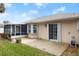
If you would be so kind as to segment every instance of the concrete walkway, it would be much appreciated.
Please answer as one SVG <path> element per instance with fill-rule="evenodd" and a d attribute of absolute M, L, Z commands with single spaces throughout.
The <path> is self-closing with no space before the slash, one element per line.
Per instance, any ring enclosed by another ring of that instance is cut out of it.
<path fill-rule="evenodd" d="M 54 42 L 43 40 L 37 39 L 33 39 L 23 38 L 21 43 L 31 46 L 35 48 L 37 48 L 41 50 L 49 53 L 54 55 L 58 55 L 59 56 L 60 55 L 67 49 L 68 45 L 63 43 L 62 44 Z"/>

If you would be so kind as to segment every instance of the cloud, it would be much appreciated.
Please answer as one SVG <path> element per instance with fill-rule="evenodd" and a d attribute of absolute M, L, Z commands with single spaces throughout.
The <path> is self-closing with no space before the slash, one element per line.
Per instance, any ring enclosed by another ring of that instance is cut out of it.
<path fill-rule="evenodd" d="M 34 17 L 30 15 L 30 17 L 27 13 L 23 13 L 21 17 L 19 18 L 23 20 L 21 22 L 29 20 L 33 18 Z"/>
<path fill-rule="evenodd" d="M 0 22 L 4 22 L 2 21 L 7 20 L 11 22 L 12 23 L 17 23 L 15 24 L 25 22 L 34 18 L 39 15 L 39 11 L 37 10 L 29 10 L 28 12 L 24 12 L 20 13 L 18 11 L 14 11 L 14 13 L 8 12 L 7 12 L 0 14 Z"/>
<path fill-rule="evenodd" d="M 24 13 L 20 16 L 22 17 L 26 17 L 27 15 L 28 14 Z"/>
<path fill-rule="evenodd" d="M 60 12 L 64 12 L 66 9 L 66 7 L 62 6 L 64 7 L 60 7 L 53 11 L 53 14 L 60 13 Z"/>
<path fill-rule="evenodd" d="M 18 20 L 14 23 L 18 23 L 16 22 L 20 23 L 25 22 L 34 18 L 39 15 L 39 11 L 37 10 L 29 10 L 31 11 L 20 13 L 22 14 L 17 14 L 19 15 L 15 16 L 15 20 Z M 20 20 L 20 21 L 19 22 L 19 20 Z"/>
<path fill-rule="evenodd" d="M 27 3 L 23 3 L 24 6 L 27 6 L 29 4 Z"/>
<path fill-rule="evenodd" d="M 37 10 L 30 10 L 30 11 L 22 13 L 21 16 L 22 17 L 30 16 L 34 16 L 39 14 L 39 11 Z"/>
<path fill-rule="evenodd" d="M 29 20 L 33 19 L 39 15 L 39 11 L 37 10 L 29 10 L 28 12 L 24 12 L 19 15 L 16 16 L 16 19 L 21 20 L 17 22 L 19 22 L 19 23 L 28 21 Z"/>
<path fill-rule="evenodd" d="M 34 5 L 38 8 L 46 7 L 45 6 L 49 3 L 33 3 L 33 5 Z M 23 3 L 24 6 L 26 6 L 32 3 Z"/>
<path fill-rule="evenodd" d="M 2 13 L 1 12 L 0 17 L 5 17 L 9 16 L 9 13 L 8 13 L 4 12 L 6 13 Z"/>
<path fill-rule="evenodd" d="M 39 13 L 37 10 L 30 10 L 29 12 L 30 14 L 34 14 L 35 15 Z"/>
<path fill-rule="evenodd" d="M 10 13 L 6 12 L 1 14 L 0 15 L 0 22 L 2 22 L 2 24 L 4 20 L 12 20 L 10 18 L 12 15 Z"/>
<path fill-rule="evenodd" d="M 43 6 L 45 4 L 41 3 L 35 3 L 35 5 L 39 6 Z"/>
<path fill-rule="evenodd" d="M 48 4 L 46 3 L 36 3 L 34 4 L 38 7 L 36 8 L 41 8 L 46 6 Z"/>
<path fill-rule="evenodd" d="M 15 22 L 13 23 L 23 23 L 29 20 L 33 19 L 33 16 L 28 14 L 28 13 L 25 12 L 20 14 L 16 16 L 15 17 Z"/>
<path fill-rule="evenodd" d="M 12 4 L 8 3 L 5 3 L 5 7 L 9 7 L 7 8 L 12 7 Z"/>
<path fill-rule="evenodd" d="M 28 19 L 31 19 L 32 16 L 32 18 L 38 15 L 39 13 L 39 11 L 37 10 L 30 10 L 30 11 L 22 13 L 20 16 L 22 17 L 20 18 L 24 18 L 28 17 Z"/>

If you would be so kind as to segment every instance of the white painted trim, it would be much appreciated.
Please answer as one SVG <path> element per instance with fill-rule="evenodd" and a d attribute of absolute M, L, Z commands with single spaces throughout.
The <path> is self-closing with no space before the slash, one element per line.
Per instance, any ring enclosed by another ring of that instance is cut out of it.
<path fill-rule="evenodd" d="M 31 24 L 31 34 L 33 34 L 33 24 Z"/>
<path fill-rule="evenodd" d="M 50 40 L 49 37 L 49 24 L 47 24 L 47 35 L 48 33 L 47 37 L 48 35 L 48 40 Z"/>
<path fill-rule="evenodd" d="M 21 24 L 20 26 L 20 36 L 21 34 Z"/>
<path fill-rule="evenodd" d="M 77 20 L 76 24 L 77 22 L 77 31 L 79 31 L 79 20 Z"/>
<path fill-rule="evenodd" d="M 10 35 L 12 35 L 12 25 L 10 25 Z"/>
<path fill-rule="evenodd" d="M 29 33 L 29 29 L 28 31 L 29 27 L 28 29 L 28 23 L 27 25 L 27 33 Z"/>
<path fill-rule="evenodd" d="M 27 24 L 27 33 L 30 34 L 31 34 L 32 30 L 32 28 L 31 30 L 32 24 Z M 29 31 L 30 29 L 30 33 Z"/>
<path fill-rule="evenodd" d="M 37 34 L 39 31 L 39 25 L 37 23 Z"/>
<path fill-rule="evenodd" d="M 38 26 L 40 25 L 37 24 L 33 24 L 36 25 L 37 25 L 37 33 L 39 33 L 39 29 L 38 31 L 39 27 Z"/>
<path fill-rule="evenodd" d="M 16 25 L 14 25 L 15 27 L 15 37 L 16 35 Z"/>
<path fill-rule="evenodd" d="M 57 30 L 58 30 L 57 36 L 58 40 L 58 42 L 61 42 L 61 23 L 59 23 L 57 24 L 58 28 Z"/>
<path fill-rule="evenodd" d="M 4 28 L 0 28 L 0 33 L 4 33 Z"/>
<path fill-rule="evenodd" d="M 18 35 L 16 36 L 11 36 L 11 39 L 15 38 L 19 38 L 27 36 L 25 35 Z"/>

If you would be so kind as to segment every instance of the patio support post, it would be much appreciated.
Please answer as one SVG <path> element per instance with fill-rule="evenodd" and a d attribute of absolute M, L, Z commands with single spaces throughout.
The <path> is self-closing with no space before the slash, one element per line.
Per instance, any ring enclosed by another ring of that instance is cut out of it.
<path fill-rule="evenodd" d="M 21 34 L 21 24 L 20 26 L 20 36 Z"/>
<path fill-rule="evenodd" d="M 16 35 L 16 24 L 15 26 L 15 37 Z"/>
<path fill-rule="evenodd" d="M 29 29 L 27 24 L 27 33 L 29 33 Z"/>
<path fill-rule="evenodd" d="M 10 25 L 10 30 L 11 28 L 10 35 L 12 35 L 12 25 Z"/>

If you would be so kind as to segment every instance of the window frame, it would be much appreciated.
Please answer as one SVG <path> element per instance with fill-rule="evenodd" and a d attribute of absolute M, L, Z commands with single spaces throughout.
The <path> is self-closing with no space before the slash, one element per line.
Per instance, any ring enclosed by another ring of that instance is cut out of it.
<path fill-rule="evenodd" d="M 31 25 L 27 25 L 27 33 L 31 33 Z"/>
<path fill-rule="evenodd" d="M 55 40 L 57 40 L 58 39 L 58 24 L 57 23 L 49 24 L 49 26 L 53 26 L 51 28 L 49 28 L 49 31 L 51 30 L 52 32 L 49 32 L 49 35 L 52 35 L 52 36 L 49 36 L 49 39 L 51 39 L 51 38 Z M 52 29 L 52 30 L 51 30 Z"/>
<path fill-rule="evenodd" d="M 33 33 L 37 33 L 38 32 L 37 29 L 37 24 L 34 24 L 33 27 Z"/>

